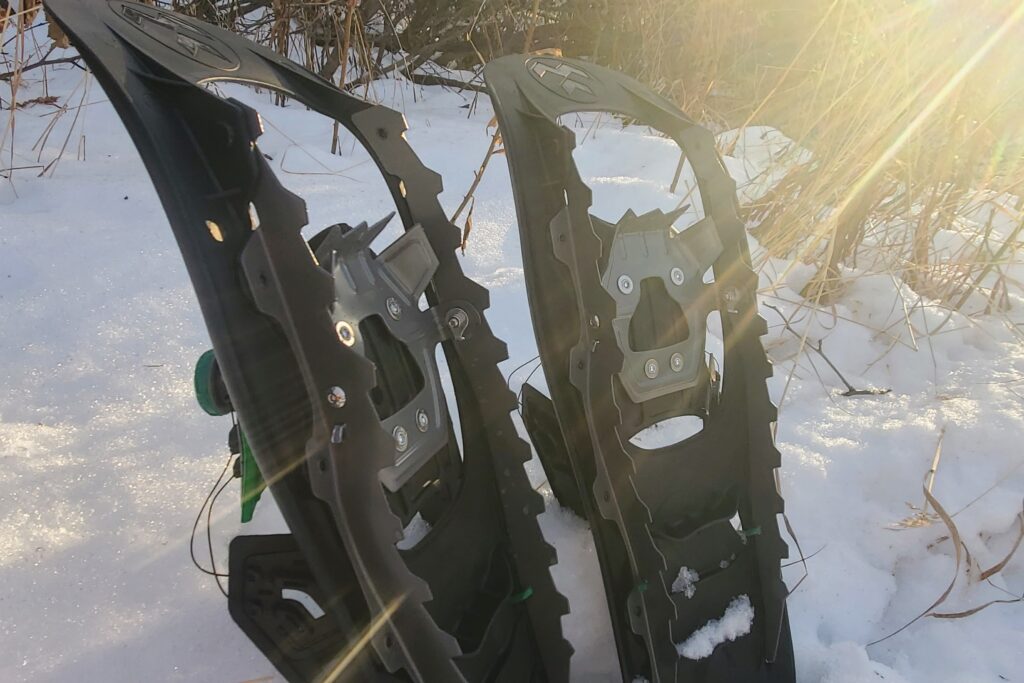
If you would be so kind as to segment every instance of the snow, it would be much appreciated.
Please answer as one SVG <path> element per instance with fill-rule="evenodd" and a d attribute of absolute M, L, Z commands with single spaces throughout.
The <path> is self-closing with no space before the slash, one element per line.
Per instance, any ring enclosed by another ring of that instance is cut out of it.
<path fill-rule="evenodd" d="M 420 513 L 416 513 L 403 530 L 403 539 L 396 543 L 396 547 L 402 550 L 410 549 L 414 547 L 428 534 L 432 527 L 429 522 L 422 517 Z"/>
<path fill-rule="evenodd" d="M 735 598 L 730 602 L 721 618 L 711 620 L 688 637 L 684 642 L 677 644 L 677 650 L 682 657 L 693 660 L 699 660 L 710 656 L 717 645 L 734 640 L 750 633 L 754 618 L 754 609 L 747 595 L 742 595 Z"/>
<path fill-rule="evenodd" d="M 700 578 L 697 572 L 685 566 L 680 568 L 679 572 L 671 587 L 671 593 L 683 593 L 686 598 L 692 598 L 696 591 L 696 585 Z"/>
<path fill-rule="evenodd" d="M 56 158 L 70 130 L 69 145 L 51 174 L 22 169 L 0 187 L 0 527 L 0 681 L 280 680 L 268 662 L 233 624 L 214 582 L 191 567 L 187 547 L 193 520 L 224 460 L 229 420 L 209 418 L 193 404 L 191 366 L 209 343 L 182 262 L 149 179 L 119 120 L 96 83 L 84 89 L 80 70 L 47 69 L 47 89 L 74 108 L 86 92 L 78 120 L 43 103 L 20 108 L 0 166 L 45 165 Z M 788 601 L 800 683 L 848 683 L 877 680 L 934 683 L 1015 680 L 1024 669 L 1023 604 L 1000 604 L 964 619 L 923 618 L 898 635 L 870 646 L 916 617 L 942 593 L 954 573 L 954 551 L 943 522 L 903 525 L 923 505 L 922 484 L 943 429 L 942 454 L 933 493 L 953 518 L 976 566 L 986 570 L 1001 560 L 1015 543 L 1024 489 L 1024 353 L 1020 293 L 1010 288 L 1010 312 L 970 318 L 950 313 L 882 270 L 846 271 L 847 287 L 832 309 L 812 310 L 797 295 L 813 270 L 768 257 L 752 242 L 762 279 L 762 313 L 771 328 L 764 342 L 777 368 L 768 388 L 781 407 L 778 432 L 786 510 L 806 555 L 809 574 Z M 336 221 L 377 220 L 393 209 L 382 180 L 348 136 L 341 157 L 328 154 L 331 123 L 294 104 L 275 108 L 267 94 L 225 85 L 221 90 L 261 109 L 267 128 L 260 145 L 284 183 L 309 203 L 310 233 Z M 506 374 L 535 356 L 507 168 L 496 156 L 477 191 L 473 232 L 463 262 L 468 274 L 491 290 L 490 322 L 509 348 Z M 453 212 L 490 142 L 488 101 L 441 90 L 388 81 L 374 84 L 369 94 L 406 113 L 412 147 L 444 178 L 443 205 Z M 596 214 L 615 220 L 633 200 L 637 210 L 674 207 L 681 199 L 666 192 L 679 156 L 668 142 L 644 129 L 581 118 L 570 123 L 584 140 L 577 152 L 584 178 L 595 183 Z M 549 501 L 542 528 L 560 555 L 553 576 L 572 604 L 563 626 L 575 646 L 574 681 L 620 680 L 593 542 L 585 523 L 552 501 L 535 459 L 527 468 Z M 776 131 L 748 128 L 725 161 L 747 197 L 764 190 L 767 160 L 794 152 Z M 271 496 L 265 494 L 250 525 L 240 525 L 234 482 L 216 504 L 211 533 L 218 566 L 225 566 L 228 541 L 236 534 L 284 531 Z M 1018 555 L 986 583 L 963 573 L 940 611 L 955 612 L 1024 592 L 1024 555 Z M 857 387 L 892 388 L 890 394 L 844 398 L 844 386 L 818 355 L 798 346 L 806 333 Z M 21 87 L 21 101 L 44 94 L 41 68 Z M 805 571 L 799 562 L 783 570 L 788 585 L 795 587 Z M 534 365 L 510 377 L 516 392 Z M 712 326 L 709 348 L 720 348 L 720 331 Z M 659 426 L 658 441 L 673 438 L 670 426 Z M 1019 266 L 1008 266 L 1011 278 L 1024 277 Z M 799 335 L 788 332 L 775 306 Z M 545 388 L 540 370 L 530 381 Z M 392 225 L 380 242 L 398 234 Z M 53 133 L 35 144 L 52 122 Z"/>

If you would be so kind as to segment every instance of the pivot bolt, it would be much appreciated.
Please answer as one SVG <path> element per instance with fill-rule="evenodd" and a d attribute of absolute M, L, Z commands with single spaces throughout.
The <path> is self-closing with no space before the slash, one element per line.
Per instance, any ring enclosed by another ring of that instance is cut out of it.
<path fill-rule="evenodd" d="M 392 432 L 395 443 L 396 450 L 399 452 L 403 452 L 407 450 L 409 444 L 408 435 L 405 429 L 400 426 L 396 426 Z"/>
<path fill-rule="evenodd" d="M 397 320 L 401 317 L 402 311 L 400 304 L 395 298 L 389 297 L 386 302 L 386 305 L 388 312 L 392 319 Z"/>
<path fill-rule="evenodd" d="M 670 365 L 672 370 L 676 372 L 680 372 L 683 367 L 683 356 L 679 353 L 673 353 L 670 359 Z"/>
<path fill-rule="evenodd" d="M 343 408 L 347 401 L 347 396 L 344 390 L 338 386 L 332 386 L 328 391 L 327 400 L 330 405 L 335 408 Z"/>
<path fill-rule="evenodd" d="M 428 431 L 429 425 L 429 418 L 427 414 L 424 410 L 421 409 L 416 412 L 416 420 L 419 431 L 424 432 Z"/>
<path fill-rule="evenodd" d="M 684 280 L 684 274 L 682 270 L 677 267 L 673 267 L 670 271 L 670 278 L 673 284 L 678 286 L 683 284 Z"/>
<path fill-rule="evenodd" d="M 623 275 L 618 278 L 617 283 L 618 288 L 622 294 L 630 294 L 633 290 L 634 284 L 631 278 L 627 275 Z"/>
<path fill-rule="evenodd" d="M 454 339 L 461 340 L 464 336 L 469 323 L 469 317 L 465 310 L 461 308 L 454 308 L 449 310 L 446 316 L 446 323 L 453 333 Z"/>
<path fill-rule="evenodd" d="M 352 347 L 355 342 L 355 334 L 351 325 L 344 321 L 340 321 L 335 324 L 336 332 L 340 341 L 346 346 Z"/>
<path fill-rule="evenodd" d="M 646 361 L 644 367 L 644 371 L 647 377 L 651 379 L 655 379 L 659 373 L 659 366 L 657 361 L 653 358 Z"/>

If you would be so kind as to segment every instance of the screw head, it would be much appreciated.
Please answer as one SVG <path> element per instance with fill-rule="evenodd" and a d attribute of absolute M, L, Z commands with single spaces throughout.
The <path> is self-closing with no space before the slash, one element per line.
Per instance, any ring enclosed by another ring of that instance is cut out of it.
<path fill-rule="evenodd" d="M 347 396 L 344 390 L 338 386 L 333 386 L 329 388 L 327 395 L 327 400 L 330 405 L 335 408 L 343 408 L 347 401 Z"/>
<path fill-rule="evenodd" d="M 682 371 L 683 365 L 683 356 L 679 353 L 673 353 L 670 359 L 670 365 L 673 371 L 678 372 Z"/>
<path fill-rule="evenodd" d="M 396 451 L 403 452 L 407 450 L 409 444 L 408 435 L 405 429 L 400 426 L 396 426 L 392 433 L 395 443 Z"/>
<path fill-rule="evenodd" d="M 389 297 L 386 302 L 386 306 L 389 314 L 394 320 L 398 320 L 401 316 L 402 312 L 401 306 L 395 298 Z"/>
<path fill-rule="evenodd" d="M 350 347 L 354 345 L 355 341 L 355 334 L 354 330 L 350 324 L 344 321 L 338 321 L 335 326 L 336 332 L 341 342 L 345 345 Z"/>
<path fill-rule="evenodd" d="M 673 284 L 678 286 L 683 284 L 684 280 L 684 274 L 682 270 L 677 267 L 673 267 L 670 271 L 670 278 Z"/>
<path fill-rule="evenodd" d="M 657 361 L 653 358 L 647 360 L 644 365 L 644 370 L 645 374 L 648 378 L 653 379 L 657 377 L 659 373 L 659 366 Z"/>
<path fill-rule="evenodd" d="M 623 275 L 618 278 L 617 283 L 618 288 L 622 294 L 630 294 L 633 290 L 634 284 L 631 278 L 627 275 Z"/>
<path fill-rule="evenodd" d="M 429 418 L 427 414 L 424 410 L 421 409 L 416 412 L 416 420 L 419 431 L 424 432 L 428 430 L 430 422 Z"/>

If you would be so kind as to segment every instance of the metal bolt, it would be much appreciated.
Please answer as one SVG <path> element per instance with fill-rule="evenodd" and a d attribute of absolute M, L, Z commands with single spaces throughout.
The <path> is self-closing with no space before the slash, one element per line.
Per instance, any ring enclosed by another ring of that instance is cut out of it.
<path fill-rule="evenodd" d="M 395 298 L 391 297 L 387 299 L 386 304 L 389 315 L 395 320 L 397 320 L 401 317 L 402 311 L 400 304 Z"/>
<path fill-rule="evenodd" d="M 416 412 L 416 420 L 418 429 L 422 432 L 426 432 L 429 427 L 429 418 L 427 414 L 424 410 L 421 409 Z"/>
<path fill-rule="evenodd" d="M 648 378 L 653 379 L 657 377 L 659 373 L 659 366 L 657 361 L 653 358 L 646 361 L 644 367 L 644 372 Z"/>
<path fill-rule="evenodd" d="M 670 278 L 673 284 L 678 286 L 683 284 L 684 280 L 684 274 L 682 270 L 677 267 L 673 267 L 670 272 Z"/>
<path fill-rule="evenodd" d="M 678 372 L 682 371 L 683 365 L 683 356 L 679 353 L 673 353 L 670 359 L 670 365 L 673 371 Z"/>
<path fill-rule="evenodd" d="M 346 404 L 347 396 L 344 390 L 340 387 L 336 386 L 332 386 L 328 391 L 327 400 L 330 405 L 335 408 L 342 408 Z"/>
<path fill-rule="evenodd" d="M 618 278 L 617 283 L 618 288 L 622 294 L 630 294 L 633 290 L 634 285 L 632 279 L 627 275 L 623 275 Z"/>
<path fill-rule="evenodd" d="M 600 317 L 595 314 L 590 318 L 589 323 L 592 328 L 598 328 L 600 325 Z"/>
<path fill-rule="evenodd" d="M 343 442 L 344 436 L 345 426 L 341 424 L 336 425 L 332 428 L 331 439 L 332 444 L 339 444 Z"/>
<path fill-rule="evenodd" d="M 408 435 L 405 429 L 400 426 L 396 426 L 393 431 L 393 437 L 395 441 L 395 446 L 397 451 L 402 452 L 406 451 L 409 444 Z"/>
<path fill-rule="evenodd" d="M 449 310 L 446 316 L 446 322 L 448 326 L 452 331 L 454 336 L 457 340 L 461 340 L 464 336 L 465 331 L 469 323 L 469 317 L 465 310 L 458 308 L 454 308 Z"/>
<path fill-rule="evenodd" d="M 350 347 L 354 345 L 355 341 L 355 334 L 351 325 L 344 321 L 340 321 L 335 324 L 336 332 L 340 341 L 345 345 Z"/>
<path fill-rule="evenodd" d="M 723 295 L 725 302 L 731 306 L 734 306 L 738 301 L 740 297 L 738 289 L 734 287 L 729 287 L 731 288 L 726 289 Z"/>

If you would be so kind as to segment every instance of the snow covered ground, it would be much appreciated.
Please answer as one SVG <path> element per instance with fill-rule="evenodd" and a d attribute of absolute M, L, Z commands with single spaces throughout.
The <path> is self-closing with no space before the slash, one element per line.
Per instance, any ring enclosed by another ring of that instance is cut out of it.
<path fill-rule="evenodd" d="M 206 417 L 193 402 L 192 363 L 209 345 L 192 292 L 155 192 L 125 131 L 98 86 L 71 68 L 50 72 L 46 93 L 38 70 L 18 95 L 22 101 L 48 93 L 81 110 L 62 113 L 46 139 L 40 139 L 58 113 L 53 105 L 35 104 L 17 110 L 13 141 L 7 137 L 0 167 L 47 165 L 68 141 L 61 161 L 41 179 L 38 168 L 19 171 L 0 185 L 0 606 L 0 681 L 277 681 L 273 668 L 234 626 L 213 580 L 194 569 L 187 554 L 190 529 L 205 495 L 224 463 L 228 420 Z M 969 555 L 941 612 L 956 612 L 1024 592 L 1024 553 L 983 582 L 979 575 L 1008 554 L 1020 531 L 1024 478 L 1024 348 L 1004 316 L 971 321 L 956 315 L 932 335 L 948 315 L 887 274 L 859 275 L 833 309 L 815 313 L 801 308 L 797 292 L 811 272 L 769 259 L 763 269 L 764 303 L 777 307 L 812 344 L 823 338 L 825 352 L 854 386 L 892 389 L 885 395 L 842 398 L 843 385 L 819 355 L 804 349 L 771 307 L 762 310 L 772 329 L 765 342 L 777 366 L 770 390 L 782 404 L 778 434 L 783 494 L 810 573 L 789 599 L 801 683 L 1024 681 L 1024 604 L 998 604 L 962 620 L 925 617 L 894 637 L 869 647 L 928 608 L 954 577 L 956 554 L 944 523 L 904 524 L 924 502 L 922 486 L 941 438 L 941 456 L 933 492 L 954 519 Z M 268 96 L 234 86 L 223 89 L 262 110 L 267 126 L 261 145 L 284 183 L 307 200 L 313 230 L 334 222 L 378 219 L 391 209 L 382 182 L 349 137 L 340 157 L 327 154 L 331 123 L 293 104 L 274 108 Z M 504 160 L 495 158 L 478 191 L 465 269 L 492 292 L 491 324 L 510 347 L 506 373 L 534 357 L 512 198 Z M 445 180 L 444 206 L 453 212 L 487 149 L 492 112 L 487 99 L 389 81 L 375 84 L 373 96 L 406 112 L 411 145 Z M 583 142 L 577 157 L 598 198 L 597 214 L 614 220 L 630 202 L 641 210 L 678 203 L 667 191 L 678 155 L 666 139 L 607 120 L 573 120 Z M 573 604 L 564 626 L 577 649 L 575 681 L 615 681 L 618 676 L 591 538 L 585 524 L 553 503 L 541 520 L 561 559 L 554 576 Z M 220 564 L 233 534 L 281 531 L 283 525 L 266 495 L 249 526 L 239 525 L 235 483 L 217 503 L 212 540 Z M 779 140 L 770 130 L 754 129 L 726 162 L 742 184 L 757 175 Z M 796 587 L 804 567 L 786 567 L 786 581 Z M 533 364 L 510 377 L 517 390 Z M 1018 317 L 1024 301 L 1011 297 Z M 534 461 L 530 475 L 543 479 Z"/>

